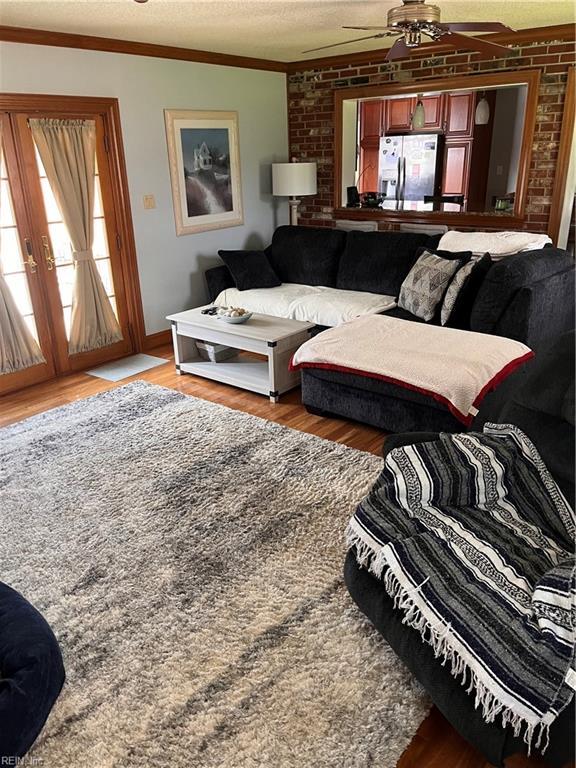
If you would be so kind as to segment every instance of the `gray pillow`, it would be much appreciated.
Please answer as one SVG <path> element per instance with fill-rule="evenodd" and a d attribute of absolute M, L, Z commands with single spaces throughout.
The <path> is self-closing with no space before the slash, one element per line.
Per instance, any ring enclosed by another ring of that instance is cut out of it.
<path fill-rule="evenodd" d="M 397 305 L 426 321 L 430 321 L 435 317 L 437 308 L 442 299 L 453 276 L 462 265 L 464 260 L 443 258 L 428 251 L 424 250 L 402 284 Z"/>
<path fill-rule="evenodd" d="M 477 263 L 482 257 L 478 256 L 472 256 L 471 260 L 458 270 L 445 293 L 442 305 L 440 320 L 441 325 L 446 325 L 453 310 L 461 290 L 474 269 Z"/>

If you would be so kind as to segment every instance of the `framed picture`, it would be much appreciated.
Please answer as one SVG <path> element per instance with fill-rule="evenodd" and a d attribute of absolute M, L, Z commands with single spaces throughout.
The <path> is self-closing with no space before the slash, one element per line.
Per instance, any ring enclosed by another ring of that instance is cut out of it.
<path fill-rule="evenodd" d="M 243 224 L 238 133 L 238 112 L 211 111 L 165 110 L 165 117 L 174 209 L 177 235 L 182 235 Z"/>

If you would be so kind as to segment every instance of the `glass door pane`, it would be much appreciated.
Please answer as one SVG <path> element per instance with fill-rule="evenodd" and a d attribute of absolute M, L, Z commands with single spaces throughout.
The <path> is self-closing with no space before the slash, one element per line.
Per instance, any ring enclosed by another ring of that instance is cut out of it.
<path fill-rule="evenodd" d="M 0 265 L 2 273 L 20 313 L 24 318 L 34 338 L 38 343 L 39 337 L 30 292 L 26 270 L 14 210 L 7 169 L 3 151 L 0 151 Z"/>
<path fill-rule="evenodd" d="M 15 145 L 13 128 L 9 116 L 0 113 L 0 123 L 2 143 L 0 147 L 0 268 L 10 296 L 41 352 L 28 348 L 25 353 L 23 348 L 9 367 L 17 369 L 0 373 L 0 395 L 50 378 L 55 375 L 55 364 L 52 352 L 53 338 L 47 316 L 42 286 L 42 265 L 36 248 L 34 234 L 28 207 L 28 197 L 23 184 Z M 0 332 L 10 333 L 10 329 L 0 329 Z M 28 365 L 19 366 L 27 361 Z"/>

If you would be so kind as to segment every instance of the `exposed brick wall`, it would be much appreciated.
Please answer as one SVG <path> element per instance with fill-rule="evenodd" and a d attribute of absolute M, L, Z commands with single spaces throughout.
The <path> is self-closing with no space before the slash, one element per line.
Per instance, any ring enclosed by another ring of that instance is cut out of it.
<path fill-rule="evenodd" d="M 462 52 L 432 57 L 421 54 L 391 64 L 376 62 L 342 68 L 306 69 L 290 74 L 288 80 L 290 153 L 300 159 L 318 162 L 318 194 L 313 198 L 304 198 L 299 210 L 300 223 L 318 226 L 333 226 L 333 181 L 334 129 L 333 90 L 355 86 L 414 82 L 416 88 L 427 79 L 460 74 L 528 69 L 540 69 L 542 73 L 540 87 L 537 120 L 530 167 L 525 228 L 534 231 L 547 231 L 557 160 L 568 67 L 576 61 L 574 43 L 554 40 L 514 47 L 512 57 L 500 60 L 482 60 L 482 54 Z M 381 228 L 394 226 L 382 223 Z"/>

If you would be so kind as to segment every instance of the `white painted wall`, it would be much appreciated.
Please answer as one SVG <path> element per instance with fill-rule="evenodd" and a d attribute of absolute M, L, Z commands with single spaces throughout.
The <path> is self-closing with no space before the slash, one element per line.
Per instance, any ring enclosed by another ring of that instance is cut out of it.
<path fill-rule="evenodd" d="M 342 104 L 342 170 L 341 205 L 345 207 L 347 200 L 347 187 L 356 185 L 357 147 L 358 121 L 358 106 L 359 102 L 356 100 L 345 100 Z"/>
<path fill-rule="evenodd" d="M 146 328 L 149 334 L 169 327 L 164 315 L 204 303 L 206 298 L 203 270 L 220 262 L 217 250 L 267 246 L 276 226 L 288 222 L 287 204 L 271 197 L 271 163 L 288 161 L 286 84 L 285 74 L 119 54 L 0 42 L 0 91 L 6 92 L 115 97 L 119 100 Z M 240 154 L 245 222 L 243 226 L 177 237 L 175 232 L 163 110 L 168 109 L 238 110 L 239 116 Z M 144 211 L 142 197 L 152 193 L 156 199 L 156 209 Z"/>

